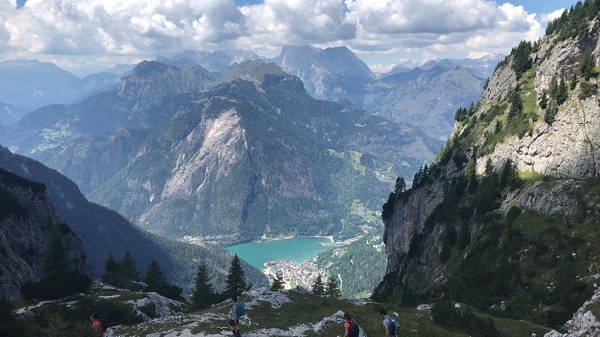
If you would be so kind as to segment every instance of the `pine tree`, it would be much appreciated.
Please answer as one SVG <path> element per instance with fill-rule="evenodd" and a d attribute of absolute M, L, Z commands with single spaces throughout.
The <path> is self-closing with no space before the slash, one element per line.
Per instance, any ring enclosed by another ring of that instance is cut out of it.
<path fill-rule="evenodd" d="M 543 90 L 542 93 L 542 95 L 540 99 L 540 108 L 544 110 L 547 108 L 548 100 L 547 94 L 546 90 Z"/>
<path fill-rule="evenodd" d="M 474 159 L 470 159 L 467 164 L 466 170 L 467 184 L 467 191 L 470 195 L 471 194 L 476 191 L 478 184 L 476 173 L 476 160 Z"/>
<path fill-rule="evenodd" d="M 210 277 L 207 270 L 206 262 L 203 259 L 199 264 L 194 283 L 194 287 L 192 295 L 192 305 L 194 308 L 201 309 L 209 307 L 212 303 L 215 296 L 213 291 Z"/>
<path fill-rule="evenodd" d="M 565 82 L 564 78 L 561 77 L 557 92 L 556 99 L 558 105 L 561 105 L 566 102 L 566 101 L 568 97 L 568 89 Z"/>
<path fill-rule="evenodd" d="M 596 75 L 595 70 L 596 64 L 595 59 L 591 53 L 589 52 L 585 52 L 582 57 L 582 58 L 580 66 L 580 70 L 581 76 L 583 76 L 586 80 L 590 80 L 591 77 L 595 77 Z"/>
<path fill-rule="evenodd" d="M 247 289 L 247 284 L 244 272 L 241 266 L 241 262 L 238 256 L 234 254 L 231 264 L 228 275 L 227 275 L 225 292 L 228 297 L 241 295 L 243 291 Z"/>
<path fill-rule="evenodd" d="M 341 296 L 341 291 L 338 284 L 336 280 L 332 275 L 328 279 L 325 292 L 328 297 L 336 298 Z"/>
<path fill-rule="evenodd" d="M 62 235 L 57 224 L 52 224 L 51 227 L 47 244 L 45 249 L 44 260 L 44 274 L 46 279 L 54 283 L 63 283 L 67 281 L 68 276 L 70 269 L 68 258 L 64 245 Z"/>
<path fill-rule="evenodd" d="M 159 292 L 160 288 L 164 287 L 168 284 L 165 276 L 157 261 L 153 258 L 149 265 L 144 278 L 143 281 L 147 285 L 149 290 Z"/>
<path fill-rule="evenodd" d="M 519 87 L 518 87 L 513 90 L 511 97 L 511 105 L 509 113 L 509 118 L 514 118 L 518 116 L 522 113 L 523 109 L 523 104 L 522 100 L 520 96 L 520 91 Z"/>
<path fill-rule="evenodd" d="M 406 189 L 406 184 L 404 178 L 400 177 L 399 176 L 396 180 L 394 192 L 396 195 L 397 196 L 404 192 Z"/>
<path fill-rule="evenodd" d="M 140 273 L 137 267 L 137 261 L 133 257 L 130 251 L 127 249 L 122 259 L 119 263 L 119 273 L 121 278 L 136 281 L 140 280 Z"/>
<path fill-rule="evenodd" d="M 319 273 L 316 278 L 312 285 L 312 292 L 316 295 L 317 295 L 321 296 L 325 294 L 325 286 L 322 279 L 322 275 Z"/>
<path fill-rule="evenodd" d="M 276 291 L 280 290 L 284 288 L 284 281 L 282 273 L 279 270 L 276 274 L 276 276 L 271 284 L 270 289 L 274 291 Z"/>
<path fill-rule="evenodd" d="M 111 252 L 105 260 L 104 269 L 104 273 L 101 278 L 103 282 L 113 285 L 117 285 L 120 278 L 119 265 Z"/>

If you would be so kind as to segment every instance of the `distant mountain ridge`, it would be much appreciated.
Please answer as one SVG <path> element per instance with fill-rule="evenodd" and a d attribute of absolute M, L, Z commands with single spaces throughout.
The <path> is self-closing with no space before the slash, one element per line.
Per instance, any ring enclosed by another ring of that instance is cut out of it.
<path fill-rule="evenodd" d="M 398 94 L 389 95 L 389 91 L 373 92 L 374 88 L 383 88 L 378 75 L 374 74 L 365 63 L 345 46 L 323 49 L 307 46 L 284 46 L 279 56 L 270 60 L 282 67 L 286 72 L 298 76 L 303 82 L 308 93 L 315 98 L 335 101 L 346 100 L 373 113 L 380 115 L 384 114 L 402 121 L 407 119 L 428 133 L 430 137 L 446 140 L 451 130 L 444 122 L 442 126 L 436 126 L 434 121 L 439 115 L 443 119 L 451 119 L 453 112 L 451 108 L 457 104 L 466 105 L 470 103 L 469 99 L 480 94 L 485 80 L 499 59 L 496 55 L 479 59 L 447 59 L 430 61 L 420 66 L 398 67 L 380 77 L 384 78 L 397 73 L 409 72 L 416 69 L 431 70 L 435 65 L 450 70 L 458 66 L 469 69 L 469 75 L 462 79 L 468 82 L 481 81 L 481 87 L 473 89 L 470 84 L 462 86 L 462 91 L 444 92 L 441 88 L 448 88 L 452 83 L 420 82 L 397 84 Z M 52 64 L 33 60 L 17 60 L 0 63 L 0 76 L 5 82 L 0 81 L 0 89 L 5 86 L 4 95 L 0 95 L 0 101 L 17 107 L 33 109 L 50 104 L 71 104 L 85 99 L 100 92 L 114 89 L 120 81 L 118 77 L 128 75 L 133 66 L 125 65 L 118 65 L 114 68 L 100 73 L 92 74 L 83 79 L 78 78 Z M 245 61 L 262 59 L 259 55 L 250 50 L 200 51 L 188 50 L 170 57 L 158 56 L 155 61 L 185 70 L 196 69 L 197 75 L 212 80 L 225 73 L 229 68 Z M 421 93 L 430 92 L 418 100 L 429 99 L 440 101 L 433 115 L 428 110 L 420 111 L 419 105 L 410 102 L 410 98 L 400 93 L 414 89 L 416 85 Z M 382 106 L 377 105 L 369 97 L 384 96 L 387 103 Z M 418 115 L 430 116 L 423 120 L 413 119 L 409 116 Z M 3 122 L 0 113 L 0 123 L 5 125 L 13 120 Z M 395 107 L 409 106 L 398 111 Z M 390 102 L 394 96 L 397 102 Z M 207 89 L 204 84 L 200 90 Z"/>
<path fill-rule="evenodd" d="M 8 104 L 27 109 L 35 109 L 50 104 L 65 104 L 72 103 L 81 98 L 113 86 L 116 75 L 112 74 L 94 75 L 81 79 L 51 63 L 34 60 L 13 60 L 0 62 L 0 101 Z"/>
<path fill-rule="evenodd" d="M 400 67 L 379 78 L 371 72 L 367 65 L 346 47 L 320 49 L 307 46 L 284 46 L 280 55 L 272 60 L 287 72 L 297 76 L 302 80 L 308 93 L 315 98 L 336 101 L 347 100 L 373 114 L 388 117 L 398 121 L 411 123 L 426 132 L 428 136 L 443 140 L 447 139 L 452 129 L 454 112 L 457 106 L 466 106 L 478 99 L 481 94 L 486 79 L 500 59 L 495 57 L 473 60 L 469 59 L 457 60 L 448 59 L 431 61 L 421 66 L 412 68 Z"/>

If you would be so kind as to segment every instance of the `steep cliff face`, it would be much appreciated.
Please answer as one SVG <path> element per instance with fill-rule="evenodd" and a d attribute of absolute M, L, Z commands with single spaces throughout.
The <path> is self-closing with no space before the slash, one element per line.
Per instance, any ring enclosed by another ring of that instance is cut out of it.
<path fill-rule="evenodd" d="M 485 310 L 502 310 L 504 315 L 520 315 L 550 326 L 562 324 L 590 292 L 593 276 L 599 272 L 596 249 L 592 249 L 600 206 L 597 189 L 600 154 L 600 105 L 597 74 L 585 79 L 582 68 L 583 60 L 589 56 L 598 64 L 600 50 L 597 11 L 580 32 L 560 33 L 560 27 L 537 43 L 520 45 L 499 65 L 489 81 L 476 110 L 457 110 L 457 120 L 450 140 L 434 162 L 410 190 L 393 192 L 384 208 L 384 239 L 388 256 L 387 275 L 373 296 L 408 303 L 416 298 L 429 299 L 443 297 L 467 302 Z M 567 300 L 560 297 L 567 292 L 574 292 L 580 297 Z M 518 54 L 524 50 L 528 51 L 525 58 Z"/>
<path fill-rule="evenodd" d="M 539 107 L 535 108 L 532 116 L 538 119 L 531 125 L 529 134 L 508 136 L 496 145 L 490 153 L 483 156 L 478 160 L 478 172 L 483 173 L 488 158 L 498 170 L 509 157 L 520 171 L 532 171 L 537 173 L 556 177 L 589 178 L 597 175 L 599 159 L 600 129 L 600 105 L 597 95 L 583 99 L 579 97 L 583 85 L 580 80 L 574 87 L 568 99 L 560 106 L 553 122 L 549 124 L 544 121 L 544 110 Z M 540 100 L 544 92 L 550 92 L 552 78 L 562 78 L 566 81 L 571 81 L 573 74 L 577 75 L 584 52 L 589 52 L 597 61 L 600 54 L 600 45 L 598 39 L 598 32 L 600 28 L 600 20 L 596 19 L 590 22 L 588 31 L 583 37 L 561 40 L 555 35 L 546 36 L 540 43 L 539 49 L 530 56 L 534 61 L 535 75 L 532 80 L 533 88 L 527 95 L 535 95 L 536 102 Z M 508 93 L 517 83 L 511 60 L 495 72 L 480 101 L 481 105 L 478 116 L 482 117 L 492 105 L 498 102 L 499 97 Z M 486 135 L 482 134 L 474 145 L 481 146 L 485 143 Z M 454 135 L 464 131 L 467 126 L 457 124 Z M 490 123 L 490 131 L 495 124 Z"/>
<path fill-rule="evenodd" d="M 0 297 L 12 300 L 20 298 L 20 288 L 26 281 L 39 281 L 43 276 L 43 263 L 45 248 L 49 235 L 51 224 L 63 224 L 64 220 L 48 198 L 45 186 L 22 178 L 10 172 L 0 169 Z M 70 263 L 79 271 L 90 275 L 92 270 L 89 266 L 79 238 L 66 226 L 62 226 L 63 242 Z"/>

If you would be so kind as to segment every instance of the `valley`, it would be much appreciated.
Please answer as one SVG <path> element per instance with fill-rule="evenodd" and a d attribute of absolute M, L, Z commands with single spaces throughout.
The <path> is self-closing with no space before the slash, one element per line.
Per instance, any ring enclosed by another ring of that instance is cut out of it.
<path fill-rule="evenodd" d="M 460 2 L 439 2 L 439 13 L 427 2 L 413 2 L 416 17 L 427 18 L 416 36 L 397 21 L 404 0 L 386 2 L 386 10 L 376 11 L 361 0 L 338 3 L 323 1 L 310 10 L 340 14 L 336 17 L 289 17 L 295 29 L 279 25 L 280 35 L 265 34 L 259 46 L 270 49 L 269 57 L 248 48 L 251 34 L 237 36 L 236 30 L 250 31 L 261 21 L 268 21 L 289 10 L 290 1 L 198 2 L 192 11 L 187 4 L 150 2 L 133 20 L 139 30 L 117 53 L 128 53 L 190 24 L 195 30 L 160 41 L 161 51 L 148 58 L 136 53 L 135 64 L 113 64 L 105 71 L 79 78 L 51 62 L 23 59 L 0 61 L 0 171 L 0 337 L 238 336 L 231 312 L 236 297 L 247 305 L 240 325 L 243 336 L 342 336 L 344 312 L 351 313 L 363 329 L 359 337 L 385 335 L 381 308 L 400 321 L 400 336 L 555 337 L 600 337 L 600 172 L 596 165 L 600 160 L 600 0 L 586 0 L 552 13 L 527 14 L 525 5 L 476 0 L 470 25 L 490 25 L 471 30 Z M 436 41 L 417 63 L 405 59 L 388 66 L 362 60 L 397 52 L 408 34 L 425 46 L 429 38 Z M 34 8 L 61 4 L 21 1 L 16 8 L 0 4 L 0 15 L 32 15 Z M 11 23 L 0 27 L 1 56 L 18 39 Z M 514 44 L 505 57 L 491 49 L 470 50 L 489 41 Z M 91 18 L 110 19 L 115 9 L 98 3 Z M 432 58 L 446 48 L 459 48 L 464 58 Z M 60 59 L 62 66 L 80 58 L 76 47 Z M 392 32 L 403 36 L 376 46 L 368 44 Z M 54 11 L 83 15 L 82 6 L 64 6 Z M 77 41 L 74 36 L 46 49 L 45 54 Z M 101 40 L 111 45 L 119 37 L 104 30 Z M 316 32 L 317 21 L 340 39 Z M 198 45 L 187 51 L 184 37 L 192 36 Z M 193 19 L 170 22 L 188 10 Z M 32 42 L 41 33 L 32 20 Z M 97 313 L 104 318 L 91 325 L 90 318 Z M 154 11 L 151 24 L 140 19 Z M 198 49 L 210 35 L 210 48 Z M 379 23 L 388 11 L 397 13 Z M 452 33 L 452 23 L 464 27 Z"/>

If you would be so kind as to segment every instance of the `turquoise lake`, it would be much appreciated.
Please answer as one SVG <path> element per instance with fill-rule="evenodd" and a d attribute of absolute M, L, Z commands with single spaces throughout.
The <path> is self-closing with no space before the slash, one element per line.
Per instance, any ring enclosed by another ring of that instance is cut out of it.
<path fill-rule="evenodd" d="M 268 261 L 281 260 L 286 260 L 291 261 L 297 264 L 308 260 L 322 252 L 331 248 L 343 246 L 343 243 L 333 243 L 328 238 L 320 237 L 296 237 L 292 238 L 266 242 L 253 242 L 227 247 L 226 249 L 236 254 L 246 262 L 260 270 L 264 269 L 264 263 Z"/>

